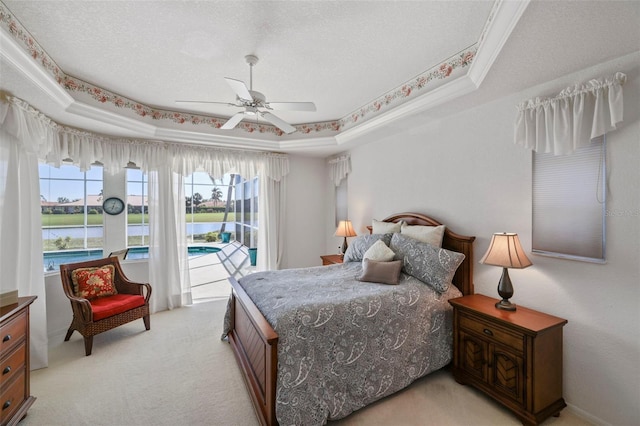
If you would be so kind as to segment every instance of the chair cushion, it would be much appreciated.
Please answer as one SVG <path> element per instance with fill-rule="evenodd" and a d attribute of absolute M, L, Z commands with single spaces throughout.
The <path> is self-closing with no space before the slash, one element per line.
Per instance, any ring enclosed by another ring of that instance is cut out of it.
<path fill-rule="evenodd" d="M 123 294 L 116 294 L 114 295 L 105 297 L 95 298 L 90 301 L 93 313 L 93 320 L 96 321 L 119 314 L 128 310 L 142 306 L 145 304 L 145 300 L 143 296 L 139 295 Z"/>
<path fill-rule="evenodd" d="M 92 300 L 97 297 L 110 296 L 118 293 L 114 283 L 115 269 L 113 265 L 105 265 L 105 266 L 86 268 L 80 268 L 73 270 L 71 275 L 74 288 L 74 292 L 76 296 Z"/>

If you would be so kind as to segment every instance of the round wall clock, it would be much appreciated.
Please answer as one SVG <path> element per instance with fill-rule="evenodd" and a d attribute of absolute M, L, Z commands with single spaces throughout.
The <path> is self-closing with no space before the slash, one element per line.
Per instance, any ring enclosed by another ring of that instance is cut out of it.
<path fill-rule="evenodd" d="M 105 199 L 103 203 L 103 211 L 108 214 L 113 215 L 117 215 L 123 212 L 125 205 L 122 199 L 115 197 L 110 197 Z"/>

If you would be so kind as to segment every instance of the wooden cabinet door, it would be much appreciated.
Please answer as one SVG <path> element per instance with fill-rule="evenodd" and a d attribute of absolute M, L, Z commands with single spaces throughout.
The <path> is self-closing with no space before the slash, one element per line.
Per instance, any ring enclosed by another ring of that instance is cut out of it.
<path fill-rule="evenodd" d="M 485 382 L 488 382 L 488 371 L 487 367 L 488 353 L 488 346 L 485 341 L 465 332 L 460 329 L 459 336 L 458 355 L 459 357 L 459 367 L 467 373 Z"/>
<path fill-rule="evenodd" d="M 524 407 L 524 385 L 525 381 L 524 372 L 524 362 L 523 358 L 507 348 L 502 347 L 498 345 L 490 344 L 490 352 L 489 385 L 496 391 L 506 396 Z"/>

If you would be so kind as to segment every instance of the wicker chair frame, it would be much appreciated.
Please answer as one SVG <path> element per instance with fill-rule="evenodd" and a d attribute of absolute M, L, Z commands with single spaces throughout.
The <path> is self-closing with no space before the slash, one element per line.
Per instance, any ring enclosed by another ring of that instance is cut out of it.
<path fill-rule="evenodd" d="M 96 260 L 60 265 L 60 272 L 63 289 L 65 294 L 70 301 L 73 313 L 73 319 L 64 340 L 68 341 L 75 330 L 83 336 L 86 356 L 92 354 L 93 336 L 138 319 L 143 319 L 146 330 L 150 330 L 150 318 L 149 301 L 152 289 L 148 283 L 136 283 L 129 280 L 123 272 L 117 257 L 109 257 Z M 113 265 L 115 270 L 114 281 L 118 293 L 123 294 L 141 295 L 145 297 L 145 305 L 96 321 L 93 320 L 93 312 L 89 300 L 76 296 L 73 289 L 72 274 L 73 270 L 80 268 L 100 267 L 106 265 Z"/>

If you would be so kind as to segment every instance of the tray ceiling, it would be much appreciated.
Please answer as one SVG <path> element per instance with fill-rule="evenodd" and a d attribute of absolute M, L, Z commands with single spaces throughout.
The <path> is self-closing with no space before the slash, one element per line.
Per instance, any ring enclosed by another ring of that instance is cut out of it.
<path fill-rule="evenodd" d="M 20 86 L 26 93 L 45 92 L 49 99 L 27 100 L 60 122 L 114 135 L 163 139 L 272 150 L 295 150 L 321 146 L 334 147 L 373 128 L 471 92 L 479 86 L 529 2 L 525 1 L 304 1 L 56 1 L 0 1 L 0 44 L 3 58 L 1 87 L 20 97 Z M 269 101 L 314 101 L 318 112 L 276 111 L 277 115 L 295 125 L 298 131 L 286 136 L 266 122 L 242 122 L 238 128 L 230 131 L 217 128 L 239 109 L 225 106 L 185 107 L 174 102 L 187 99 L 233 102 L 235 96 L 223 78 L 230 77 L 249 83 L 249 68 L 243 57 L 251 53 L 261 58 L 253 70 L 253 89 L 264 93 Z M 16 82 L 26 75 L 29 84 Z"/>

